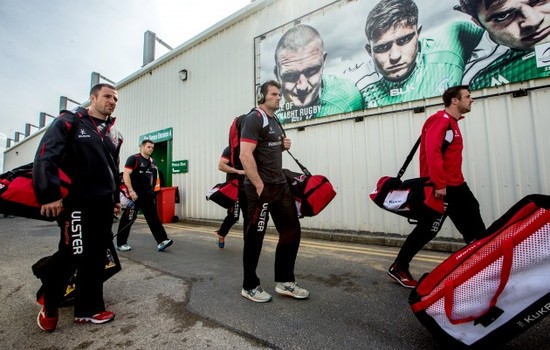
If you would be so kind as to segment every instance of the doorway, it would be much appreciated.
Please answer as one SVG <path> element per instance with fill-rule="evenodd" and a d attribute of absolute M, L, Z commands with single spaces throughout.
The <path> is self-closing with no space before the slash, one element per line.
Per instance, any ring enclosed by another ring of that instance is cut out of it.
<path fill-rule="evenodd" d="M 155 147 L 152 156 L 156 163 L 159 171 L 160 181 L 161 187 L 169 187 L 172 183 L 170 162 L 169 159 L 168 145 L 169 141 L 165 141 L 161 142 L 155 143 Z"/>

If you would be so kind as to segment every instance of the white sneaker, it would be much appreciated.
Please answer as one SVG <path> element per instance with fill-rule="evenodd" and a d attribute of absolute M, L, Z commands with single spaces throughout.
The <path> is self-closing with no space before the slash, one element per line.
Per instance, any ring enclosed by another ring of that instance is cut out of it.
<path fill-rule="evenodd" d="M 287 295 L 293 297 L 297 299 L 304 299 L 308 298 L 309 295 L 309 291 L 300 287 L 294 282 L 286 282 L 280 283 L 280 282 L 276 284 L 275 291 L 280 294 L 285 295 Z"/>
<path fill-rule="evenodd" d="M 174 243 L 173 242 L 171 239 L 168 239 L 158 244 L 158 249 L 159 251 L 163 251 Z"/>
<path fill-rule="evenodd" d="M 255 302 L 261 303 L 268 302 L 272 299 L 272 297 L 269 293 L 265 292 L 261 286 L 257 286 L 256 288 L 249 290 L 242 289 L 241 294 L 244 297 Z"/>
<path fill-rule="evenodd" d="M 117 246 L 117 250 L 120 251 L 124 252 L 132 250 L 131 249 L 131 245 L 130 247 L 127 243 L 120 246 Z"/>

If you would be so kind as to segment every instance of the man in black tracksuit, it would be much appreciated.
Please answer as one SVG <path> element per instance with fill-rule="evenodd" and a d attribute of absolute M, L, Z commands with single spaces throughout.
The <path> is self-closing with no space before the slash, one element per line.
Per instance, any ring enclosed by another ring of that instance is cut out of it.
<path fill-rule="evenodd" d="M 86 109 L 79 107 L 74 113 L 64 112 L 51 123 L 40 142 L 34 161 L 33 180 L 37 197 L 41 205 L 41 214 L 48 217 L 56 217 L 61 230 L 61 238 L 57 252 L 38 266 L 33 267 L 35 273 L 44 282 L 39 297 L 39 303 L 43 304 L 37 319 L 40 328 L 47 331 L 55 330 L 58 319 L 58 308 L 62 302 L 69 278 L 76 270 L 74 315 L 76 323 L 104 323 L 114 319 L 114 313 L 106 311 L 103 296 L 103 276 L 106 264 L 106 253 L 112 241 L 111 229 L 113 213 L 120 211 L 118 170 L 119 154 L 123 139 L 121 135 L 114 126 L 115 120 L 111 115 L 116 106 L 118 99 L 115 87 L 108 84 L 98 84 L 90 90 L 90 106 Z M 71 179 L 72 183 L 69 196 L 62 200 L 60 192 L 59 168 L 63 170 Z"/>
<path fill-rule="evenodd" d="M 295 262 L 300 244 L 301 230 L 296 207 L 287 182 L 282 170 L 282 152 L 291 148 L 291 140 L 286 138 L 282 129 L 275 118 L 274 112 L 278 109 L 281 98 L 280 85 L 274 81 L 268 81 L 260 87 L 258 95 L 258 108 L 247 115 L 242 122 L 240 144 L 240 159 L 245 171 L 244 186 L 248 203 L 248 221 L 244 237 L 243 260 L 244 277 L 241 295 L 246 298 L 255 302 L 268 302 L 273 298 L 261 286 L 256 271 L 261 251 L 269 213 L 273 219 L 279 235 L 275 256 L 275 292 L 299 299 L 308 299 L 309 291 L 296 285 L 294 273 Z"/>
<path fill-rule="evenodd" d="M 141 142 L 140 149 L 140 153 L 129 156 L 125 164 L 123 175 L 124 183 L 126 185 L 131 200 L 135 202 L 134 210 L 136 213 L 141 209 L 145 217 L 147 223 L 157 243 L 157 247 L 159 251 L 163 251 L 174 242 L 168 238 L 167 234 L 158 216 L 155 187 L 156 187 L 158 176 L 158 172 L 156 164 L 151 156 L 154 150 L 154 145 L 153 141 L 146 139 Z M 129 211 L 125 211 L 121 217 L 118 230 L 117 239 L 117 249 L 121 251 L 127 251 L 132 249 L 127 242 L 132 224 L 135 222 L 136 214 L 130 219 Z M 158 186 L 160 190 L 160 182 Z"/>
<path fill-rule="evenodd" d="M 218 239 L 217 244 L 219 248 L 224 248 L 225 242 L 225 238 L 228 234 L 231 228 L 239 219 L 241 207 L 245 211 L 247 210 L 246 205 L 246 200 L 242 186 L 244 179 L 244 171 L 241 165 L 241 169 L 232 163 L 231 147 L 227 146 L 223 151 L 218 163 L 218 169 L 226 173 L 226 181 L 231 181 L 237 178 L 239 185 L 238 199 L 233 206 L 227 209 L 227 214 L 220 227 L 216 232 Z M 246 219 L 244 225 L 246 228 Z M 242 217 L 246 217 L 245 213 Z"/>

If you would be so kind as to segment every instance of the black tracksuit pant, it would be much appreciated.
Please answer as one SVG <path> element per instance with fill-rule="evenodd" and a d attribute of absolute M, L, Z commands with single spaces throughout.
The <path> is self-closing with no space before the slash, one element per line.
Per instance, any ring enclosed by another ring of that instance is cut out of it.
<path fill-rule="evenodd" d="M 243 254 L 243 265 L 244 273 L 243 288 L 247 290 L 253 289 L 261 284 L 256 272 L 268 221 L 268 212 L 273 219 L 276 228 L 279 234 L 279 240 L 276 248 L 275 259 L 275 282 L 295 282 L 294 269 L 301 238 L 301 229 L 294 200 L 287 183 L 282 184 L 266 184 L 260 198 L 257 194 L 255 187 L 250 184 L 245 184 L 245 190 L 248 201 L 248 224 L 245 232 Z"/>
<path fill-rule="evenodd" d="M 124 210 L 119 223 L 117 237 L 117 247 L 127 243 L 131 228 L 137 217 L 137 212 L 141 209 L 148 225 L 157 243 L 160 243 L 167 239 L 167 234 L 159 218 L 157 210 L 156 194 L 142 194 L 138 193 L 138 198 L 135 202 L 134 214 L 130 219 L 129 210 Z"/>
<path fill-rule="evenodd" d="M 107 197 L 96 197 L 76 200 L 68 198 L 64 200 L 64 209 L 58 220 L 61 231 L 61 235 L 58 251 L 53 255 L 43 260 L 37 268 L 33 267 L 35 274 L 44 282 L 41 289 L 44 293 L 45 308 L 50 313 L 57 309 L 63 302 L 68 282 L 76 271 L 74 313 L 74 317 L 89 317 L 106 310 L 103 298 L 103 285 L 106 262 L 106 252 L 112 241 L 112 220 L 114 204 L 113 196 Z"/>
<path fill-rule="evenodd" d="M 233 207 L 227 208 L 227 214 L 222 223 L 218 231 L 218 234 L 223 237 L 227 236 L 231 228 L 239 219 L 240 213 L 241 210 L 243 214 L 243 226 L 245 231 L 248 223 L 247 218 L 248 214 L 247 212 L 248 208 L 247 205 L 248 201 L 246 195 L 244 191 L 244 184 L 240 183 L 243 181 L 239 181 L 239 185 L 238 200 Z"/>
<path fill-rule="evenodd" d="M 458 186 L 447 186 L 447 194 L 445 198 L 447 205 L 446 211 L 444 215 L 436 213 L 418 221 L 417 225 L 409 235 L 400 250 L 395 262 L 400 269 L 407 269 L 411 260 L 424 246 L 434 238 L 440 230 L 447 216 L 451 219 L 458 231 L 462 234 L 464 241 L 468 244 L 475 240 L 485 236 L 486 228 L 481 216 L 478 202 L 466 183 Z"/>

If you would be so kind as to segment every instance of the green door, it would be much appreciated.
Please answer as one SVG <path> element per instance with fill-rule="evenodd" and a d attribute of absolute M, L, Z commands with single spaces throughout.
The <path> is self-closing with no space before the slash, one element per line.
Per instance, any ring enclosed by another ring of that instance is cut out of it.
<path fill-rule="evenodd" d="M 152 156 L 156 163 L 159 170 L 161 183 L 161 187 L 168 187 L 172 186 L 172 169 L 171 165 L 172 159 L 172 152 L 173 128 L 168 128 L 141 135 L 139 138 L 140 143 L 145 139 L 149 139 L 155 143 L 155 148 Z"/>
<path fill-rule="evenodd" d="M 171 186 L 172 182 L 171 173 L 170 159 L 168 155 L 169 154 L 168 150 L 170 141 L 165 141 L 163 142 L 155 143 L 155 148 L 152 156 L 156 163 L 158 168 L 159 172 L 161 187 L 166 187 Z"/>

